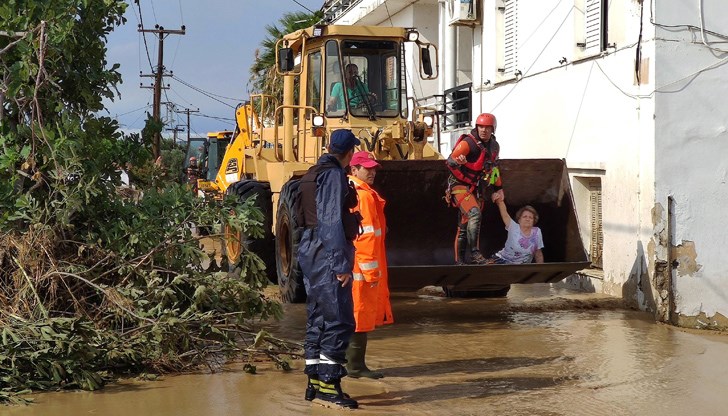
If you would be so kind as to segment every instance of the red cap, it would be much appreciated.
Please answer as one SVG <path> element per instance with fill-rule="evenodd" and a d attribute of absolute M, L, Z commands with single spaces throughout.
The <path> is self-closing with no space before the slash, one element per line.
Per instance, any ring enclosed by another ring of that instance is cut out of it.
<path fill-rule="evenodd" d="M 350 163 L 351 166 L 356 166 L 358 165 L 370 169 L 368 168 L 382 167 L 375 159 L 373 155 L 365 151 L 359 151 L 354 154 Z"/>

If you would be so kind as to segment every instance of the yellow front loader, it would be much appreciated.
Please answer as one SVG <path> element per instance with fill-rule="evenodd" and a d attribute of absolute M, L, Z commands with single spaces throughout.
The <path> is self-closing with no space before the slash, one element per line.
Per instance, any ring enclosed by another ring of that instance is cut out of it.
<path fill-rule="evenodd" d="M 250 241 L 225 229 L 225 252 L 233 268 L 243 249 L 253 250 L 265 261 L 270 279 L 278 283 L 284 301 L 299 302 L 305 299 L 303 280 L 297 258 L 298 244 L 302 230 L 294 208 L 299 197 L 298 180 L 325 151 L 331 132 L 338 129 L 350 129 L 363 142 L 360 149 L 372 152 L 382 165 L 375 185 L 388 202 L 386 212 L 389 229 L 387 240 L 391 288 L 410 288 L 435 284 L 452 289 L 490 290 L 507 288 L 510 282 L 492 284 L 483 269 L 453 266 L 452 242 L 456 225 L 456 211 L 445 206 L 442 198 L 448 173 L 442 157 L 427 139 L 432 133 L 434 111 L 422 108 L 408 108 L 406 54 L 414 51 L 419 65 L 413 72 L 425 80 L 437 77 L 437 52 L 433 45 L 420 42 L 416 30 L 406 28 L 320 25 L 287 35 L 276 44 L 277 72 L 283 79 L 283 102 L 279 103 L 272 96 L 256 95 L 236 109 L 237 129 L 233 132 L 218 132 L 209 134 L 202 178 L 198 182 L 199 191 L 216 198 L 229 195 L 244 201 L 256 194 L 256 203 L 266 215 L 265 238 Z M 572 264 L 549 271 L 548 279 L 564 278 L 586 256 L 577 233 L 562 231 L 554 234 L 568 235 L 567 240 L 555 241 L 555 245 L 571 247 L 566 251 L 556 251 L 553 260 Z M 569 220 L 571 225 L 559 224 L 555 227 L 576 227 L 570 188 L 558 193 L 559 200 L 543 201 L 543 208 L 559 213 L 559 218 Z M 360 82 L 368 87 L 367 100 L 353 100 L 351 89 L 343 88 L 345 72 L 351 64 L 356 65 Z M 550 188 L 563 187 L 564 163 L 559 160 L 542 165 L 541 180 L 552 179 L 545 184 Z M 513 190 L 508 201 L 540 204 L 525 190 Z M 334 106 L 336 90 L 342 91 L 346 102 Z M 488 250 L 495 251 L 499 242 L 489 242 Z M 516 163 L 515 168 L 522 171 L 529 165 Z M 569 203 L 565 205 L 561 199 L 565 195 Z M 495 232 L 502 231 L 502 222 Z M 489 221 L 495 226 L 499 219 Z"/>
<path fill-rule="evenodd" d="M 276 46 L 277 72 L 283 79 L 283 102 L 279 103 L 272 96 L 256 95 L 236 109 L 236 130 L 232 132 L 215 132 L 208 135 L 206 154 L 202 161 L 204 177 L 198 181 L 198 191 L 218 199 L 231 194 L 243 200 L 257 194 L 256 202 L 266 214 L 266 238 L 250 242 L 226 229 L 224 246 L 229 263 L 235 265 L 244 247 L 254 251 L 265 261 L 271 280 L 279 282 L 284 300 L 299 301 L 305 297 L 295 252 L 298 240 L 298 221 L 291 209 L 297 197 L 297 180 L 325 151 L 331 131 L 338 129 L 351 129 L 362 141 L 362 148 L 372 152 L 380 160 L 438 159 L 442 157 L 426 142 L 426 135 L 432 134 L 432 119 L 424 111 L 408 109 L 406 77 L 404 65 L 405 44 L 410 42 L 424 64 L 419 68 L 422 78 L 435 79 L 430 59 L 434 46 L 418 42 L 418 33 L 411 29 L 356 26 L 315 26 L 285 36 Z M 336 84 L 345 85 L 343 74 L 348 64 L 357 64 L 361 81 L 366 83 L 374 98 L 354 106 L 347 102 L 335 107 L 329 105 Z"/>

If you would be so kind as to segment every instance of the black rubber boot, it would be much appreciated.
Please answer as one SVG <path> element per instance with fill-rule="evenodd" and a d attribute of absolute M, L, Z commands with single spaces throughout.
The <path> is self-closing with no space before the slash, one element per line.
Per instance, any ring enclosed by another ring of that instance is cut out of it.
<path fill-rule="evenodd" d="M 358 408 L 358 402 L 350 398 L 350 396 L 342 391 L 340 383 L 340 380 L 334 380 L 327 382 L 319 381 L 319 389 L 317 390 L 314 402 L 327 407 L 339 407 L 353 409 Z"/>
<path fill-rule="evenodd" d="M 465 257 L 467 242 L 467 224 L 461 224 L 458 229 L 458 233 L 456 239 L 456 254 L 455 265 L 465 265 Z"/>
<path fill-rule="evenodd" d="M 362 377 L 376 379 L 383 378 L 385 375 L 380 372 L 373 371 L 368 368 L 365 363 L 365 358 L 368 339 L 367 332 L 356 332 L 351 337 L 346 354 L 347 362 L 346 367 L 349 377 L 356 378 Z"/>
<path fill-rule="evenodd" d="M 309 376 L 307 386 L 305 393 L 305 400 L 309 401 L 313 401 L 319 388 L 319 381 L 317 376 Z"/>

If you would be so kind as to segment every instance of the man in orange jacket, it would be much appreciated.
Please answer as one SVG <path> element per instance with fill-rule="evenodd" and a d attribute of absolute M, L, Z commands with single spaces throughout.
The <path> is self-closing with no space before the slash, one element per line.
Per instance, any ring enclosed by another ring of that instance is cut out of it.
<path fill-rule="evenodd" d="M 371 154 L 364 151 L 355 153 L 350 163 L 351 171 L 349 178 L 356 188 L 359 203 L 357 209 L 362 217 L 362 232 L 354 242 L 355 250 L 355 258 L 353 270 L 353 296 L 356 327 L 354 334 L 351 338 L 346 354 L 348 375 L 353 378 L 364 377 L 377 379 L 385 376 L 381 372 L 371 371 L 365 364 L 367 341 L 367 334 L 377 326 L 394 323 L 389 296 L 385 247 L 386 221 L 384 214 L 385 201 L 372 187 L 379 165 Z"/>

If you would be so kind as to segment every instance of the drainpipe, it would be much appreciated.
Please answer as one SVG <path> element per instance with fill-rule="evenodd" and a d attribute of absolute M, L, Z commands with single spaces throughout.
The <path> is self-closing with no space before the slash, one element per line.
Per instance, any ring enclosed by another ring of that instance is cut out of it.
<path fill-rule="evenodd" d="M 444 56 L 444 65 L 443 76 L 445 84 L 444 89 L 454 88 L 457 84 L 457 27 L 449 24 L 452 17 L 452 8 L 454 6 L 451 0 L 445 4 L 444 25 L 445 29 Z"/>
<path fill-rule="evenodd" d="M 667 284 L 668 296 L 668 307 L 667 318 L 670 323 L 677 326 L 677 315 L 675 312 L 675 289 L 676 291 L 674 280 L 677 263 L 673 257 L 674 237 L 674 226 L 673 222 L 674 218 L 674 200 L 673 196 L 668 196 L 667 213 L 667 257 L 668 269 L 666 275 L 668 280 Z"/>
<path fill-rule="evenodd" d="M 438 21 L 438 47 L 439 61 L 443 63 L 443 67 L 440 76 L 438 78 L 438 89 L 439 93 L 445 92 L 444 65 L 445 60 L 444 58 L 445 34 L 447 25 L 446 8 L 445 0 L 438 0 Z"/>

